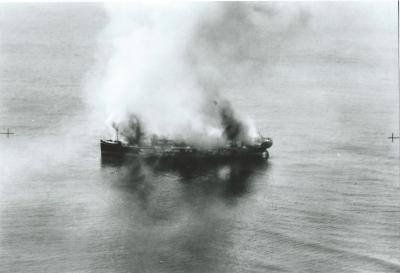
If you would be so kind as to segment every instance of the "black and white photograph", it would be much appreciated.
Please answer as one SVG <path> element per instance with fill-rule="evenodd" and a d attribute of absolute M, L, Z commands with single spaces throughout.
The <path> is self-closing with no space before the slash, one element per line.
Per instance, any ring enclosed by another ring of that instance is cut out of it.
<path fill-rule="evenodd" d="M 391 273 L 400 273 L 400 122 L 399 1 L 106 1 L 102 2 L 0 1 L 0 273 Z"/>

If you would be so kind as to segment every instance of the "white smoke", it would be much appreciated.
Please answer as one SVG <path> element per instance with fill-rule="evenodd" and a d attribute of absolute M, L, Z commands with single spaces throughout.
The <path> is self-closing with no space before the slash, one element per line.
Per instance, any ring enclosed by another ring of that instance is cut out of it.
<path fill-rule="evenodd" d="M 268 39 L 264 27 L 280 17 L 275 16 L 278 9 L 274 6 L 261 4 L 215 3 L 175 3 L 166 5 L 142 4 L 107 4 L 106 9 L 111 20 L 104 34 L 105 40 L 110 41 L 110 53 L 100 85 L 101 93 L 107 113 L 107 124 L 117 126 L 121 132 L 138 132 L 136 125 L 140 124 L 140 133 L 162 135 L 200 145 L 212 145 L 228 140 L 248 141 L 258 135 L 254 125 L 248 118 L 244 119 L 234 112 L 229 102 L 222 95 L 240 79 L 247 80 L 262 70 L 262 62 L 268 61 L 268 47 L 265 43 Z M 286 31 L 293 27 L 290 22 L 285 25 Z M 249 93 L 251 89 L 243 91 Z"/>

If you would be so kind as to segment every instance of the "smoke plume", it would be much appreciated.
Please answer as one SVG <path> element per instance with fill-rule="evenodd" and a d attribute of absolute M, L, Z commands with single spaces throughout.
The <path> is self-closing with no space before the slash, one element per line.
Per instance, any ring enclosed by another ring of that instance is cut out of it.
<path fill-rule="evenodd" d="M 263 63 L 267 62 L 286 35 L 307 21 L 307 16 L 298 11 L 292 11 L 294 20 L 281 21 L 279 6 L 269 3 L 177 3 L 165 5 L 136 4 L 130 5 L 105 5 L 111 20 L 102 38 L 109 42 L 106 68 L 100 86 L 102 96 L 107 113 L 107 123 L 112 127 L 118 128 L 123 139 L 131 143 L 138 143 L 144 135 L 159 135 L 181 140 L 197 145 L 215 145 L 230 141 L 248 142 L 258 135 L 253 122 L 237 113 L 224 95 L 233 88 L 237 88 L 246 83 L 243 92 L 251 93 L 251 83 L 263 74 Z M 280 24 L 279 39 L 269 40 L 269 35 L 275 35 L 273 27 Z"/>

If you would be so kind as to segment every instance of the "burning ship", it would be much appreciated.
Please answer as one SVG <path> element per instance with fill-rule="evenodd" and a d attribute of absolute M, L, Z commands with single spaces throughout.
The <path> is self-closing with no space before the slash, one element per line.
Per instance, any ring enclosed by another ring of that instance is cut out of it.
<path fill-rule="evenodd" d="M 185 141 L 163 137 L 156 135 L 146 137 L 143 128 L 143 123 L 137 116 L 132 114 L 128 119 L 128 123 L 124 125 L 113 123 L 112 126 L 116 132 L 116 139 L 100 140 L 100 145 L 102 158 L 113 157 L 123 158 L 130 157 L 147 159 L 174 160 L 204 160 L 259 159 L 268 159 L 269 156 L 268 149 L 272 146 L 273 142 L 271 138 L 264 137 L 260 134 L 253 138 L 249 137 L 247 126 L 235 117 L 234 112 L 228 101 L 220 102 L 215 101 L 211 105 L 215 107 L 215 115 L 219 121 L 222 129 L 221 141 L 214 145 L 204 147 L 204 145 L 194 145 Z M 120 126 L 121 128 L 122 141 L 118 139 Z"/>
<path fill-rule="evenodd" d="M 101 153 L 102 157 L 134 157 L 148 159 L 169 159 L 173 160 L 180 159 L 186 160 L 187 159 L 219 159 L 223 160 L 234 159 L 253 159 L 257 158 L 262 159 L 268 159 L 269 156 L 268 149 L 272 146 L 273 142 L 271 138 L 267 138 L 259 135 L 259 137 L 253 140 L 251 144 L 246 144 L 239 141 L 229 141 L 224 145 L 212 148 L 200 148 L 193 146 L 181 141 L 176 141 L 165 138 L 160 138 L 156 136 L 151 137 L 149 141 L 135 144 L 124 143 L 117 138 L 116 140 L 100 140 Z"/>

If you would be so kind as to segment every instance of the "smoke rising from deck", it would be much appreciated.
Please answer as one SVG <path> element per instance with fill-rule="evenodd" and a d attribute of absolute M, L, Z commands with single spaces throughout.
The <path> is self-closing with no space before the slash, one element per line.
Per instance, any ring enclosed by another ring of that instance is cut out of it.
<path fill-rule="evenodd" d="M 106 9 L 111 21 L 102 37 L 109 42 L 107 62 L 103 78 L 100 83 L 101 94 L 107 113 L 107 123 L 112 127 L 118 127 L 121 137 L 132 143 L 139 141 L 143 135 L 160 135 L 198 145 L 214 145 L 223 143 L 228 140 L 248 142 L 257 135 L 254 123 L 238 113 L 224 95 L 233 88 L 243 88 L 243 93 L 251 94 L 252 88 L 261 84 L 254 80 L 263 76 L 263 63 L 268 62 L 282 39 L 306 23 L 308 16 L 299 10 L 287 11 L 283 21 L 279 5 L 268 3 L 176 3 L 165 5 L 143 4 L 119 5 L 107 4 Z M 274 28 L 279 25 L 279 38 L 272 42 L 269 36 L 278 34 Z"/>

